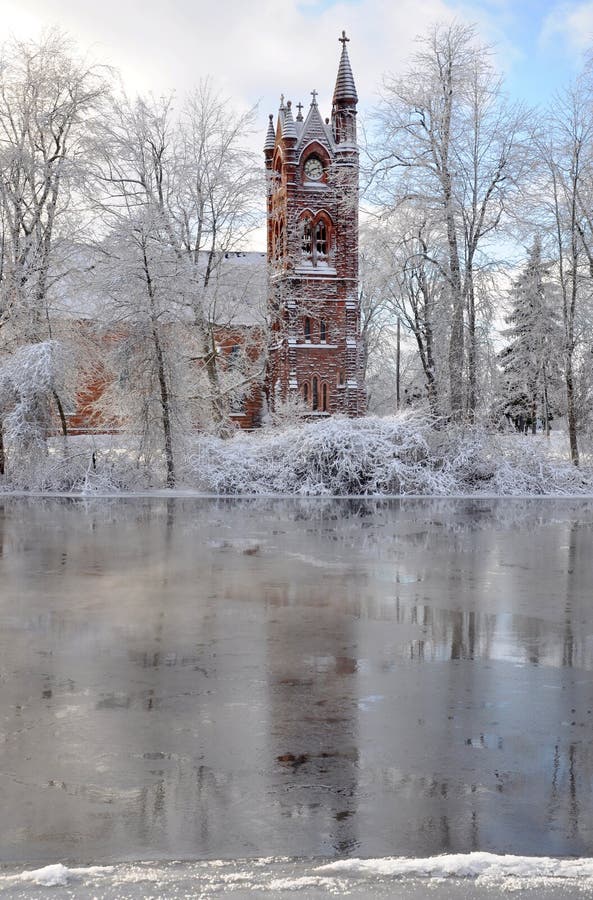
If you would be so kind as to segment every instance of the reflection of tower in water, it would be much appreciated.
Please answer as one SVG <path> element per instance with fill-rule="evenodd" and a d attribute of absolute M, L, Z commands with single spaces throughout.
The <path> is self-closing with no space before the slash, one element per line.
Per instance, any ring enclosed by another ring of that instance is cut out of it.
<path fill-rule="evenodd" d="M 358 844 L 356 824 L 357 785 L 359 760 L 356 691 L 357 662 L 353 648 L 353 619 L 345 614 L 344 594 L 348 593 L 348 582 L 332 575 L 331 594 L 321 572 L 306 566 L 289 586 L 270 587 L 266 599 L 277 611 L 270 613 L 268 625 L 268 658 L 271 743 L 275 766 L 274 786 L 279 812 L 286 827 L 289 846 L 308 847 L 311 854 L 346 855 L 356 850 Z"/>

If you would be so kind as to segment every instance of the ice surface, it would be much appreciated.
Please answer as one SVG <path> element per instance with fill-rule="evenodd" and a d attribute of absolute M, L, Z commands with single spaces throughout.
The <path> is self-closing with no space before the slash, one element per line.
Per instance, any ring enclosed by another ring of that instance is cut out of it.
<path fill-rule="evenodd" d="M 586 501 L 247 501 L 152 498 L 129 501 L 2 500 L 0 504 L 0 788 L 0 860 L 29 860 L 19 872 L 60 860 L 65 867 L 157 859 L 152 865 L 127 866 L 95 877 L 110 885 L 117 874 L 134 890 L 161 880 L 164 860 L 287 856 L 320 861 L 306 864 L 221 863 L 203 869 L 230 891 L 260 880 L 313 878 L 352 882 L 385 877 L 368 871 L 323 872 L 315 866 L 345 859 L 441 859 L 471 850 L 552 859 L 593 856 L 593 627 L 591 549 L 593 503 Z M 586 878 L 572 866 L 563 880 Z M 63 870 L 49 870 L 47 877 L 64 878 Z M 460 861 L 477 867 L 477 856 Z"/>

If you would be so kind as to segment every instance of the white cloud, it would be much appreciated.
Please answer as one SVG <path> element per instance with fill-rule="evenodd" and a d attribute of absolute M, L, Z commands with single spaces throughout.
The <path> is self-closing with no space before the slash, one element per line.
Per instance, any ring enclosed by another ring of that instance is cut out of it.
<path fill-rule="evenodd" d="M 171 0 L 167 6 L 160 0 L 75 0 L 19 0 L 0 0 L 0 13 L 5 31 L 13 30 L 20 36 L 37 33 L 44 26 L 59 24 L 85 47 L 92 46 L 94 56 L 119 67 L 127 84 L 137 89 L 165 92 L 173 88 L 181 91 L 209 74 L 231 99 L 246 106 L 261 100 L 262 115 L 277 108 L 279 94 L 307 103 L 311 89 L 318 89 L 321 108 L 328 113 L 340 49 L 337 38 L 344 27 L 352 39 L 349 48 L 362 104 L 371 103 L 385 71 L 399 71 L 412 51 L 415 36 L 424 31 L 430 22 L 452 18 L 446 0 L 370 0 L 317 2 L 313 0 L 217 0 Z"/>
<path fill-rule="evenodd" d="M 549 13 L 543 23 L 540 35 L 540 46 L 547 47 L 557 45 L 564 51 L 581 53 L 593 42 L 593 2 L 586 0 L 586 2 L 574 3 L 561 3 Z"/>

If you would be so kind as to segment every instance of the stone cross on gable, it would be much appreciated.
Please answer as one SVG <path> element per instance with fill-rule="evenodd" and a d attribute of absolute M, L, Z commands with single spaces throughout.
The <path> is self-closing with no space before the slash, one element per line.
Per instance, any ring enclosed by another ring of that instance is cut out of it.
<path fill-rule="evenodd" d="M 300 102 L 296 105 L 298 110 L 297 120 L 301 120 L 302 118 L 302 114 L 303 104 Z"/>
<path fill-rule="evenodd" d="M 311 93 L 313 99 L 312 101 L 312 105 L 317 105 L 317 101 L 316 100 L 318 93 L 316 90 L 312 90 Z"/>

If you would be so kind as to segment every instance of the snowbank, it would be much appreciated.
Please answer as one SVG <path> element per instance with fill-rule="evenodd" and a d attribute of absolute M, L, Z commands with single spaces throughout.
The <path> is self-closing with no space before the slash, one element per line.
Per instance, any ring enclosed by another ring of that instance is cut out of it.
<path fill-rule="evenodd" d="M 113 872 L 113 866 L 93 866 L 81 868 L 69 868 L 60 863 L 48 865 L 39 869 L 25 871 L 16 875 L 0 877 L 0 886 L 19 883 L 27 882 L 46 887 L 67 886 L 71 881 L 99 875 L 107 875 Z"/>
<path fill-rule="evenodd" d="M 510 877 L 536 879 L 546 878 L 563 879 L 574 879 L 593 878 L 593 858 L 570 859 L 500 855 L 483 852 L 473 852 L 468 854 L 453 854 L 424 858 L 415 858 L 343 859 L 317 867 L 314 871 L 326 874 L 357 875 L 389 877 L 444 878 L 465 878 L 498 880 Z"/>
<path fill-rule="evenodd" d="M 396 883 L 404 886 L 406 897 L 449 896 L 449 892 L 439 892 L 440 885 L 466 880 L 471 883 L 472 896 L 500 896 L 489 892 L 498 885 L 503 892 L 528 891 L 530 896 L 575 896 L 590 890 L 593 883 L 593 859 L 534 857 L 474 852 L 422 858 L 394 857 L 371 859 L 347 858 L 324 863 L 313 860 L 293 860 L 285 858 L 157 863 L 149 862 L 125 863 L 112 866 L 90 866 L 83 868 L 69 868 L 59 863 L 32 871 L 0 873 L 0 892 L 18 890 L 19 896 L 39 898 L 39 892 L 29 893 L 26 886 L 67 887 L 88 896 L 144 898 L 150 896 L 225 896 L 239 889 L 242 897 L 247 891 L 261 896 L 288 897 L 297 894 L 312 897 L 353 894 L 368 897 L 404 896 L 396 891 Z M 546 890 L 554 885 L 559 887 L 550 895 Z M 489 894 L 480 892 L 482 886 Z"/>
<path fill-rule="evenodd" d="M 434 427 L 423 418 L 410 414 L 387 418 L 371 417 L 360 419 L 334 418 L 251 433 L 239 432 L 227 440 L 210 435 L 193 436 L 176 460 L 178 489 L 221 495 L 365 496 L 526 496 L 593 495 L 593 471 L 589 468 L 576 469 L 554 451 L 554 445 L 526 436 L 492 433 L 478 427 Z M 0 479 L 0 489 L 99 494 L 160 489 L 165 482 L 164 466 L 155 457 L 146 462 L 135 448 L 133 438 L 121 435 L 72 437 L 66 445 L 57 437 L 44 458 L 37 457 L 33 466 L 9 465 L 6 477 Z"/>

